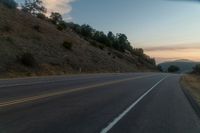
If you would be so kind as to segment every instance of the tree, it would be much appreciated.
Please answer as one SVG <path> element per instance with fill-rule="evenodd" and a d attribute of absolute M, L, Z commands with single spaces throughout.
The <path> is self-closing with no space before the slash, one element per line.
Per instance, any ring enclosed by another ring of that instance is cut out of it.
<path fill-rule="evenodd" d="M 161 65 L 158 65 L 157 68 L 160 72 L 163 72 L 163 69 Z"/>
<path fill-rule="evenodd" d="M 170 72 L 174 73 L 179 71 L 181 69 L 177 66 L 172 65 L 168 68 L 168 72 Z"/>
<path fill-rule="evenodd" d="M 134 48 L 133 51 L 134 54 L 138 56 L 143 56 L 144 54 L 144 50 L 141 48 Z"/>
<path fill-rule="evenodd" d="M 115 36 L 110 30 L 107 35 L 108 39 L 113 40 L 115 39 Z"/>
<path fill-rule="evenodd" d="M 13 9 L 15 9 L 17 7 L 17 3 L 13 0 L 0 0 L 0 4 L 1 3 L 7 7 Z"/>
<path fill-rule="evenodd" d="M 26 12 L 30 13 L 34 15 L 37 15 L 39 13 L 46 13 L 47 11 L 47 10 L 43 5 L 43 4 L 42 0 L 25 0 L 24 6 L 23 4 L 22 6 L 22 10 Z"/>
<path fill-rule="evenodd" d="M 94 33 L 94 29 L 89 25 L 84 24 L 84 25 L 81 26 L 81 34 L 84 36 L 88 38 L 92 38 L 92 37 Z"/>
<path fill-rule="evenodd" d="M 93 36 L 93 39 L 107 46 L 110 46 L 109 41 L 109 40 L 105 34 L 103 33 L 105 32 L 100 31 L 96 31 Z"/>
<path fill-rule="evenodd" d="M 52 23 L 57 25 L 58 24 L 62 21 L 63 21 L 62 15 L 60 13 L 56 12 L 52 12 L 50 16 L 50 18 L 52 22 Z"/>
<path fill-rule="evenodd" d="M 113 45 L 115 41 L 115 37 L 116 38 L 114 34 L 110 31 L 109 31 L 107 35 L 107 36 L 109 43 L 110 46 L 114 46 Z"/>
<path fill-rule="evenodd" d="M 122 52 L 125 52 L 125 50 L 132 51 L 133 50 L 132 46 L 131 46 L 129 41 L 128 40 L 127 36 L 124 34 L 118 33 L 117 36 L 117 40 L 115 45 L 117 46 L 115 46 L 116 48 L 117 49 Z"/>
<path fill-rule="evenodd" d="M 58 25 L 57 23 L 57 29 L 61 31 L 67 29 L 67 23 L 64 21 L 60 21 Z"/>
<path fill-rule="evenodd" d="M 43 20 L 47 20 L 47 19 L 46 15 L 42 13 L 39 13 L 35 16 L 38 16 L 36 17 Z"/>
<path fill-rule="evenodd" d="M 78 34 L 81 34 L 81 26 L 79 24 L 75 24 L 71 22 L 66 25 L 69 27 Z"/>
<path fill-rule="evenodd" d="M 193 69 L 193 73 L 200 74 L 200 64 L 196 65 Z"/>

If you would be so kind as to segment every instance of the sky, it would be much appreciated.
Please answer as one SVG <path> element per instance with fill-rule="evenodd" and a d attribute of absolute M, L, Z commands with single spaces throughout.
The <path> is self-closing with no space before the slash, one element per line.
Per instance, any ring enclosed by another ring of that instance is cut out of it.
<path fill-rule="evenodd" d="M 158 63 L 165 61 L 181 59 L 188 59 L 196 61 L 200 61 L 200 2 L 191 0 L 123 0 L 43 0 L 45 5 L 49 12 L 56 11 L 60 12 L 62 14 L 66 21 L 72 21 L 79 24 L 89 24 L 94 28 L 105 32 L 112 31 L 115 33 L 125 33 L 128 37 L 131 43 L 135 47 L 140 48 L 144 48 L 146 53 L 152 57 L 154 57 Z M 17 0 L 18 3 L 24 0 Z"/>

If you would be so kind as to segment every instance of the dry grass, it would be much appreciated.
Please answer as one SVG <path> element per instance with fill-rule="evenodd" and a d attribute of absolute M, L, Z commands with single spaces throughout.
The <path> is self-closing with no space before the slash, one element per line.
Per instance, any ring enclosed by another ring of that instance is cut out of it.
<path fill-rule="evenodd" d="M 192 95 L 199 104 L 200 106 L 200 76 L 194 75 L 186 75 L 182 77 L 181 80 L 182 85 L 186 86 L 184 87 L 187 88 Z"/>

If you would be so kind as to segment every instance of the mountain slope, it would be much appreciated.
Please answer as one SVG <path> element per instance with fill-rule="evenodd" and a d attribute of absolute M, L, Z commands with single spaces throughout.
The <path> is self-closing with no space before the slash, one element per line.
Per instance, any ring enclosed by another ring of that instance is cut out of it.
<path fill-rule="evenodd" d="M 101 44 L 97 42 L 94 42 L 98 46 L 93 46 L 90 42 L 91 40 L 88 41 L 68 28 L 66 31 L 59 31 L 56 26 L 46 21 L 37 18 L 18 10 L 13 9 L 9 9 L 0 4 L 0 55 L 1 59 L 0 64 L 0 73 L 2 77 L 8 76 L 12 76 L 43 75 L 58 74 L 73 73 L 82 72 L 86 73 L 99 72 L 125 72 L 155 70 L 155 65 L 148 62 L 148 58 L 145 56 L 130 55 L 129 53 L 123 53 L 107 47 L 103 48 L 99 47 Z M 24 55 L 28 55 L 33 56 L 29 58 L 25 56 L 25 61 L 30 60 L 34 57 L 34 62 L 36 65 L 30 67 L 24 64 L 22 59 Z M 65 48 L 63 45 L 64 42 L 68 44 L 72 45 L 72 48 Z"/>

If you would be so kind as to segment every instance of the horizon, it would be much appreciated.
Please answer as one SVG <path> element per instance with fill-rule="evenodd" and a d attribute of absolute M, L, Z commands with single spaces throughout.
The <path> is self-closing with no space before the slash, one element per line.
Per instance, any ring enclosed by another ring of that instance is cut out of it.
<path fill-rule="evenodd" d="M 101 30 L 107 33 L 109 31 L 113 31 L 113 33 L 123 33 L 127 35 L 132 45 L 137 48 L 143 48 L 148 55 L 156 59 L 156 63 L 181 59 L 187 59 L 195 61 L 200 61 L 200 39 L 198 35 L 200 34 L 200 2 L 196 1 L 187 2 L 189 1 L 157 0 L 148 1 L 144 0 L 127 0 L 123 1 L 117 0 L 112 0 L 108 1 L 104 0 L 99 1 L 95 0 L 62 0 L 58 1 L 52 0 L 42 0 L 49 11 L 49 12 L 56 11 L 60 12 L 62 14 L 66 21 L 71 21 L 80 24 L 88 24 L 97 30 Z M 25 0 L 15 0 L 19 3 Z"/>

